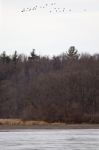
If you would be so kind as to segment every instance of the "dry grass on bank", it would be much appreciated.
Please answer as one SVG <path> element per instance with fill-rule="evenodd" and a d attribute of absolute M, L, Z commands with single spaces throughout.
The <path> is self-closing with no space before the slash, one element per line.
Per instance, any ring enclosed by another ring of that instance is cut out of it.
<path fill-rule="evenodd" d="M 0 130 L 5 129 L 10 129 L 8 128 L 12 129 L 15 128 L 15 129 L 19 128 L 17 129 L 21 128 L 19 129 L 25 129 L 29 128 L 30 130 L 30 128 L 35 129 L 35 128 L 39 128 L 43 129 L 41 128 L 48 129 L 99 129 L 99 124 L 88 124 L 84 123 L 80 124 L 72 124 L 60 123 L 56 122 L 54 123 L 50 123 L 43 121 L 35 121 L 31 120 L 31 121 L 19 119 L 0 119 Z"/>
<path fill-rule="evenodd" d="M 48 123 L 44 121 L 32 121 L 34 120 L 28 121 L 20 119 L 0 119 L 0 125 L 5 125 L 12 126 L 16 125 L 14 126 L 26 126 L 39 125 L 47 125 Z"/>

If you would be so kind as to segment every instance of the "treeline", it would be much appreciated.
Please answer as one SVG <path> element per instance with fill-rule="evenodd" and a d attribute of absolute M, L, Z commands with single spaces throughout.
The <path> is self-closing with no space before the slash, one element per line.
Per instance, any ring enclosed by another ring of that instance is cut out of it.
<path fill-rule="evenodd" d="M 50 122 L 80 123 L 84 122 L 89 123 L 99 123 L 99 54 L 94 55 L 86 54 L 78 54 L 78 52 L 73 45 L 65 53 L 58 56 L 54 56 L 51 58 L 45 56 L 43 57 L 36 55 L 35 50 L 32 51 L 29 57 L 22 55 L 18 55 L 16 50 L 13 55 L 9 56 L 4 51 L 0 56 L 0 118 L 17 118 L 37 120 L 42 120 Z"/>

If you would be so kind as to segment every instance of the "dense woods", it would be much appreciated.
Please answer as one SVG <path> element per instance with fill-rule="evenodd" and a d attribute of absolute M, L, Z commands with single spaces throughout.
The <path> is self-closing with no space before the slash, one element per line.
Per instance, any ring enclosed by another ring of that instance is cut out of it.
<path fill-rule="evenodd" d="M 50 58 L 46 56 L 37 56 L 34 48 L 29 57 L 22 55 L 17 54 L 16 50 L 13 55 L 9 56 L 4 52 L 0 54 L 0 118 L 17 118 L 37 120 L 42 120 L 50 122 L 80 123 L 84 122 L 91 123 L 99 123 L 99 54 L 92 55 L 88 54 L 79 54 L 73 45 L 67 51 L 62 54 L 58 56 L 54 56 Z"/>

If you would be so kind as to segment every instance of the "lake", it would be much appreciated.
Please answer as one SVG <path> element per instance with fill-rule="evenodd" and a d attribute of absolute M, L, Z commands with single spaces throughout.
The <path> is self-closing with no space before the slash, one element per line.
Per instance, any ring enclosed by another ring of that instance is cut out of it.
<path fill-rule="evenodd" d="M 15 130 L 0 130 L 0 150 L 99 150 L 99 129 L 62 129 L 40 129 L 27 129 L 21 130 L 23 129 L 19 129 Z"/>

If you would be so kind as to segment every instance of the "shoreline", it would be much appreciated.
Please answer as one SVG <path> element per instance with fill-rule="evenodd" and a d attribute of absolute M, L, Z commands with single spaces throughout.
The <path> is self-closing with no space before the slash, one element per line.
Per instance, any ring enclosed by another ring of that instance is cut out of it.
<path fill-rule="evenodd" d="M 60 123 L 60 124 L 51 125 L 53 124 L 44 125 L 29 125 L 31 126 L 27 125 L 12 125 L 14 126 L 6 125 L 0 125 L 0 130 L 11 130 L 24 129 L 22 130 L 29 129 L 99 129 L 99 124 L 63 124 Z"/>
<path fill-rule="evenodd" d="M 0 130 L 13 129 L 11 130 L 16 129 L 99 129 L 99 124 L 83 123 L 79 124 L 73 123 L 69 124 L 71 123 L 64 123 L 58 122 L 50 123 L 43 121 L 28 120 L 16 119 L 0 119 Z"/>

